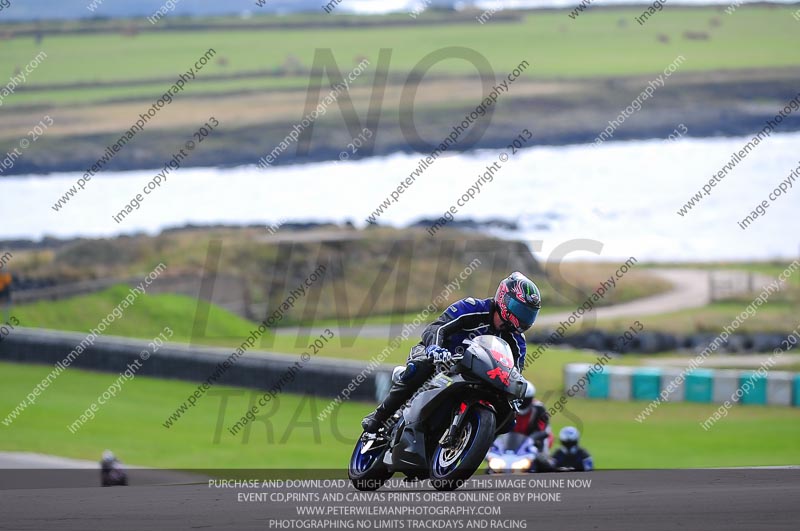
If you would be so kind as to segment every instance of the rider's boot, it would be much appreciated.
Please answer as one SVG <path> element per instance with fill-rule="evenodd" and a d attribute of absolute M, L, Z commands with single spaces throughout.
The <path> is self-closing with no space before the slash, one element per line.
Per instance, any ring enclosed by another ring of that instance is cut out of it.
<path fill-rule="evenodd" d="M 428 365 L 427 360 L 416 360 L 408 363 L 404 372 L 393 384 L 387 396 L 379 406 L 362 420 L 362 428 L 367 433 L 376 433 L 386 422 L 416 391 L 420 386 L 430 375 L 433 370 L 432 364 Z"/>
<path fill-rule="evenodd" d="M 365 432 L 370 433 L 376 433 L 397 410 L 414 394 L 416 387 L 409 386 L 407 382 L 400 381 L 392 385 L 388 395 L 376 409 L 362 420 L 362 427 Z"/>

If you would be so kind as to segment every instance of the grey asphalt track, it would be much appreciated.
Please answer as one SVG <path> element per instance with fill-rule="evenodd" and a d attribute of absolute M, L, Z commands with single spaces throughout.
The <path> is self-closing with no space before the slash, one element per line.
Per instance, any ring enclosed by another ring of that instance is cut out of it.
<path fill-rule="evenodd" d="M 304 502 L 236 501 L 241 493 L 297 493 L 307 497 L 334 492 L 357 494 L 350 486 L 342 489 L 284 488 L 267 489 L 213 488 L 206 484 L 148 486 L 121 488 L 65 488 L 0 490 L 0 529 L 17 531 L 36 530 L 144 530 L 218 529 L 223 530 L 305 529 L 326 519 L 352 524 L 328 525 L 327 529 L 468 529 L 469 520 L 484 521 L 485 529 L 518 528 L 544 530 L 652 530 L 695 529 L 707 531 L 732 530 L 798 529 L 800 512 L 800 469 L 765 469 L 662 470 L 658 471 L 599 471 L 583 474 L 551 474 L 525 475 L 524 479 L 548 480 L 591 479 L 591 486 L 583 488 L 486 488 L 474 487 L 457 490 L 452 496 L 492 496 L 496 498 L 515 493 L 560 493 L 560 501 L 495 502 L 421 501 L 414 503 L 389 502 L 388 496 L 441 496 L 433 490 L 416 486 L 382 488 L 382 503 L 346 502 Z M 368 507 L 428 507 L 438 511 L 442 507 L 501 507 L 501 516 L 298 516 L 298 506 L 331 506 Z"/>

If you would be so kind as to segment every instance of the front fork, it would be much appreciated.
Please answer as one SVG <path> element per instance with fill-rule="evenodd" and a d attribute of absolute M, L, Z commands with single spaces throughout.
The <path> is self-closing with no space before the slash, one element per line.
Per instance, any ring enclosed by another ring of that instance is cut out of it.
<path fill-rule="evenodd" d="M 481 399 L 474 399 L 466 401 L 462 401 L 457 407 L 454 413 L 452 422 L 447 430 L 443 434 L 439 441 L 441 448 L 451 448 L 457 441 L 457 436 L 461 429 L 469 411 L 474 407 L 485 407 L 497 415 L 495 407 L 488 401 Z"/>

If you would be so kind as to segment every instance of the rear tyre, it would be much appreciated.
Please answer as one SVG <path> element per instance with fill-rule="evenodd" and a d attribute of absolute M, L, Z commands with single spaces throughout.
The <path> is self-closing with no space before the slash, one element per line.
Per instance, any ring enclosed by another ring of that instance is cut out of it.
<path fill-rule="evenodd" d="M 492 445 L 496 424 L 495 414 L 487 408 L 478 406 L 471 409 L 461 428 L 460 432 L 456 435 L 456 442 L 451 448 L 443 448 L 438 444 L 435 450 L 430 465 L 430 476 L 432 485 L 438 490 L 450 491 L 459 487 L 477 470 Z"/>
<path fill-rule="evenodd" d="M 384 442 L 379 446 L 363 451 L 365 443 L 360 437 L 354 449 L 350 462 L 348 472 L 349 478 L 356 489 L 363 491 L 374 491 L 381 487 L 392 475 L 383 462 L 383 458 L 388 446 L 388 442 Z"/>

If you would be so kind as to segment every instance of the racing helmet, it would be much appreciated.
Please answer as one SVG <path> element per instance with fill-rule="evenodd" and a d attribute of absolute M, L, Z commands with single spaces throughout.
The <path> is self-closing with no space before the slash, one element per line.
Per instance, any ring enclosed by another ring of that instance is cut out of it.
<path fill-rule="evenodd" d="M 514 272 L 500 283 L 494 297 L 494 303 L 504 327 L 522 333 L 533 325 L 538 315 L 541 304 L 541 296 L 538 287 L 529 279 L 519 272 Z"/>
<path fill-rule="evenodd" d="M 577 445 L 579 440 L 580 434 L 577 428 L 572 426 L 568 426 L 561 429 L 559 433 L 559 439 L 562 445 L 568 448 L 572 448 L 572 447 Z"/>

